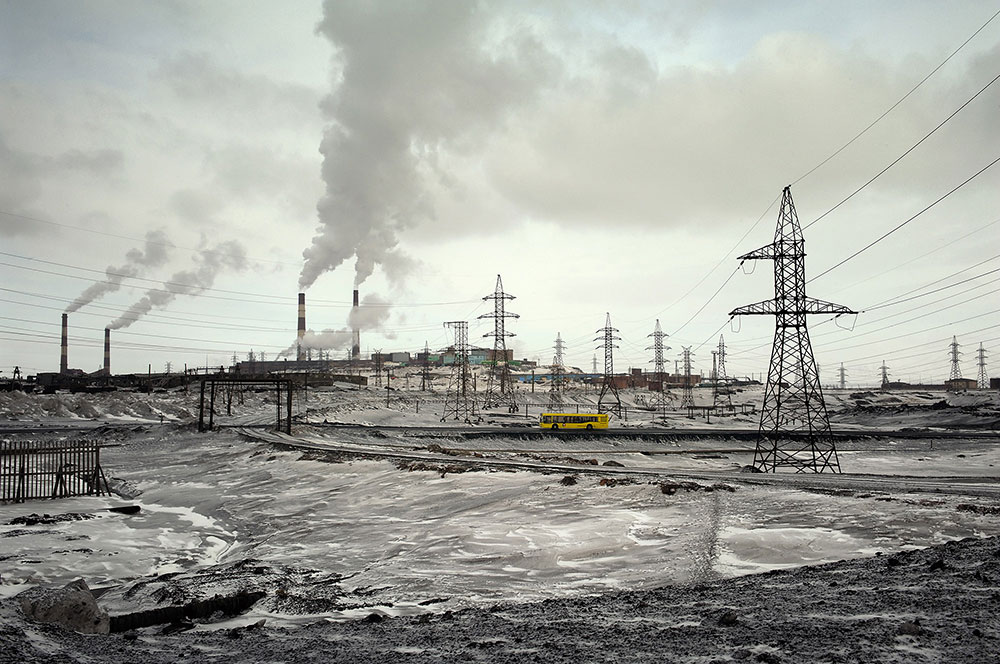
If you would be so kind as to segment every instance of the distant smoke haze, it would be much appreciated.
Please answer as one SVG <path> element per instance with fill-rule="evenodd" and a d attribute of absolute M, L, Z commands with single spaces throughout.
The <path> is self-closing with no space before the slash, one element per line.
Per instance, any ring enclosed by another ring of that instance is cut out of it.
<path fill-rule="evenodd" d="M 350 348 L 353 341 L 353 330 L 365 331 L 380 330 L 390 317 L 391 304 L 380 295 L 372 293 L 363 297 L 356 309 L 352 307 L 348 316 L 347 327 L 339 329 L 326 329 L 319 332 L 307 330 L 301 341 L 297 340 L 277 356 L 294 356 L 299 345 L 304 350 L 341 350 Z M 394 334 L 382 332 L 388 338 L 395 338 Z"/>
<path fill-rule="evenodd" d="M 111 329 L 119 329 L 126 328 L 153 310 L 163 308 L 179 295 L 197 295 L 212 287 L 219 273 L 225 269 L 241 271 L 247 267 L 246 251 L 238 241 L 228 241 L 218 245 L 214 248 L 200 251 L 195 258 L 199 264 L 196 269 L 177 272 L 158 289 L 151 289 L 138 301 L 126 310 L 121 316 L 110 323 L 107 327 Z"/>
<path fill-rule="evenodd" d="M 72 302 L 66 307 L 66 313 L 72 313 L 84 306 L 120 289 L 124 279 L 138 277 L 145 273 L 147 269 L 162 266 L 166 262 L 170 249 L 174 246 L 169 241 L 163 231 L 151 231 L 146 234 L 145 246 L 142 250 L 135 248 L 126 253 L 126 263 L 119 266 L 107 266 L 106 271 L 106 280 L 97 282 L 87 288 Z"/>

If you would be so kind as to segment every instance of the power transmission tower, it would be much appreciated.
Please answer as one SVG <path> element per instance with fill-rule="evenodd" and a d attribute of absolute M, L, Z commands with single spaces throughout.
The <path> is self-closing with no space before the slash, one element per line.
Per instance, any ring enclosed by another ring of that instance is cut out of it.
<path fill-rule="evenodd" d="M 453 365 L 445 400 L 444 410 L 441 420 L 443 421 L 451 417 L 455 420 L 463 420 L 468 423 L 477 416 L 475 400 L 471 396 L 469 387 L 470 377 L 468 330 L 468 321 L 450 321 L 443 324 L 455 330 L 455 359 Z"/>
<path fill-rule="evenodd" d="M 622 338 L 617 336 L 618 330 L 611 326 L 610 315 L 608 312 L 605 327 L 595 331 L 603 335 L 594 339 L 603 343 L 597 349 L 603 348 L 605 357 L 603 381 L 598 401 L 598 412 L 612 412 L 620 418 L 622 410 L 620 395 L 614 381 L 613 349 L 619 347 L 613 343 Z M 610 393 L 613 398 L 613 403 L 610 396 L 606 406 L 605 397 Z"/>
<path fill-rule="evenodd" d="M 804 240 L 789 187 L 784 187 L 773 243 L 741 256 L 739 260 L 773 260 L 775 298 L 734 309 L 729 315 L 775 315 L 776 326 L 753 466 L 764 472 L 777 472 L 780 467 L 787 467 L 799 472 L 841 472 L 807 328 L 807 314 L 856 314 L 848 307 L 806 297 Z"/>
<path fill-rule="evenodd" d="M 713 394 L 713 407 L 728 410 L 733 409 L 731 392 L 725 364 L 726 352 L 724 338 L 720 335 L 717 351 L 713 351 L 713 363 L 715 366 L 715 376 Z"/>
<path fill-rule="evenodd" d="M 978 374 L 977 387 L 982 390 L 989 389 L 989 381 L 987 373 L 987 367 L 986 360 L 987 354 L 981 341 L 980 347 L 977 352 L 977 358 Z"/>
<path fill-rule="evenodd" d="M 483 297 L 484 301 L 493 299 L 494 303 L 494 312 L 481 315 L 478 319 L 494 318 L 494 331 L 483 335 L 485 337 L 494 337 L 493 365 L 489 374 L 483 410 L 507 404 L 509 412 L 517 412 L 518 408 L 516 401 L 507 357 L 506 338 L 515 336 L 514 332 L 505 332 L 505 319 L 510 318 L 519 318 L 518 314 L 505 311 L 505 302 L 516 297 L 504 292 L 500 275 L 498 275 L 494 293 Z"/>
<path fill-rule="evenodd" d="M 692 354 L 690 346 L 686 347 L 682 347 L 683 378 L 682 379 L 683 383 L 682 396 L 680 406 L 683 410 L 694 406 L 692 383 L 691 364 L 691 358 Z"/>
<path fill-rule="evenodd" d="M 889 375 L 890 377 L 889 369 L 883 360 L 883 362 L 880 368 L 881 376 L 881 389 L 886 390 L 889 386 Z"/>
<path fill-rule="evenodd" d="M 425 340 L 425 346 L 423 352 L 423 361 L 421 371 L 421 391 L 426 391 L 430 389 L 432 384 L 432 381 L 430 373 L 429 352 L 429 346 Z"/>
<path fill-rule="evenodd" d="M 846 378 L 847 372 L 842 362 L 838 371 L 839 377 L 839 390 L 846 390 Z"/>
<path fill-rule="evenodd" d="M 951 349 L 950 356 L 951 354 L 951 368 L 949 380 L 962 379 L 962 374 L 959 361 L 959 357 L 962 353 L 959 351 L 960 345 L 957 341 L 956 337 L 953 336 L 953 340 L 950 345 Z"/>
<path fill-rule="evenodd" d="M 654 380 L 658 382 L 659 388 L 651 404 L 655 407 L 659 407 L 664 408 L 666 404 L 666 399 L 664 395 L 665 371 L 665 364 L 663 355 L 664 351 L 670 349 L 670 346 L 665 346 L 663 341 L 668 335 L 662 331 L 659 319 L 656 319 L 654 331 L 646 337 L 653 337 L 653 345 L 644 350 L 653 350 L 653 358 L 651 361 L 654 365 Z"/>
<path fill-rule="evenodd" d="M 549 398 L 550 408 L 562 403 L 562 386 L 563 380 L 562 375 L 564 371 L 564 359 L 563 352 L 565 346 L 560 333 L 557 333 L 557 337 L 554 343 L 554 347 L 555 352 L 550 370 L 550 396 Z"/>

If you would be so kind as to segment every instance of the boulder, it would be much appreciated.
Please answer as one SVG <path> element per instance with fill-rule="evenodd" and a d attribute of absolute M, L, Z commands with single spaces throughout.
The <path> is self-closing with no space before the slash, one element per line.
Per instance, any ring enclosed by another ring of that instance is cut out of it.
<path fill-rule="evenodd" d="M 91 634 L 108 634 L 110 630 L 110 622 L 108 613 L 99 607 L 86 582 L 82 579 L 78 579 L 59 589 L 36 592 L 22 599 L 22 610 L 27 617 L 36 621 L 54 624 L 80 633 Z"/>

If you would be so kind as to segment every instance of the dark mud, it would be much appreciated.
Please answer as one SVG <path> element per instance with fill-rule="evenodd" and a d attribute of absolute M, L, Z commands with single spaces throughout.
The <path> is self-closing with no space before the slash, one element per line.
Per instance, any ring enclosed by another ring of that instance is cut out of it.
<path fill-rule="evenodd" d="M 297 629 L 253 625 L 247 628 L 165 633 L 154 627 L 106 636 L 83 636 L 24 620 L 15 598 L 0 601 L 0 662 L 70 662 L 87 661 L 161 663 L 182 661 L 299 662 L 658 662 L 1000 662 L 1000 538 L 968 539 L 926 549 L 730 579 L 707 584 L 523 604 L 504 604 L 489 608 L 394 619 L 375 613 L 355 622 L 333 623 L 322 621 Z"/>

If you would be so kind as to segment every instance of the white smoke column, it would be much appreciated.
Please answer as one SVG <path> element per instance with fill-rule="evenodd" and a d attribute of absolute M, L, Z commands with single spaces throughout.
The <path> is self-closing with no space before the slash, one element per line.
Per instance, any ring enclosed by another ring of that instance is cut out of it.
<path fill-rule="evenodd" d="M 348 329 L 341 329 L 337 330 L 327 329 L 317 332 L 310 329 L 305 332 L 301 340 L 297 339 L 292 345 L 279 353 L 276 357 L 294 357 L 298 348 L 316 350 L 342 350 L 350 347 L 352 340 L 352 332 Z"/>
<path fill-rule="evenodd" d="M 144 296 L 125 311 L 121 316 L 110 323 L 107 327 L 111 329 L 127 328 L 155 308 L 162 308 L 171 302 L 179 295 L 197 295 L 210 288 L 221 270 L 225 268 L 241 271 L 247 267 L 246 251 L 238 241 L 227 241 L 213 248 L 200 251 L 195 258 L 199 264 L 196 269 L 177 272 L 158 289 L 150 289 Z"/>
<path fill-rule="evenodd" d="M 84 306 L 110 293 L 120 289 L 123 279 L 141 276 L 147 269 L 161 266 L 166 262 L 169 251 L 173 246 L 162 231 L 151 231 L 146 233 L 145 246 L 143 250 L 135 248 L 126 253 L 127 262 L 120 266 L 107 266 L 106 271 L 106 277 L 104 281 L 94 283 L 83 291 L 76 299 L 67 306 L 66 313 L 72 313 Z"/>
<path fill-rule="evenodd" d="M 305 261 L 298 284 L 303 291 L 324 273 L 355 257 L 355 287 L 369 277 L 377 264 L 382 266 L 390 280 L 400 282 L 414 261 L 397 248 L 399 232 L 435 215 L 425 178 L 442 175 L 436 166 L 439 154 L 450 150 L 468 151 L 483 143 L 513 110 L 535 98 L 543 83 L 552 78 L 556 62 L 524 25 L 501 26 L 483 2 L 350 2 L 327 0 L 319 32 L 331 40 L 336 50 L 335 90 L 321 106 L 329 123 L 320 147 L 326 193 L 318 204 L 319 226 L 310 246 L 303 251 Z"/>
<path fill-rule="evenodd" d="M 361 331 L 375 330 L 380 328 L 389 320 L 391 303 L 375 293 L 365 295 L 361 300 L 358 307 L 352 308 L 348 318 L 347 327 Z"/>

